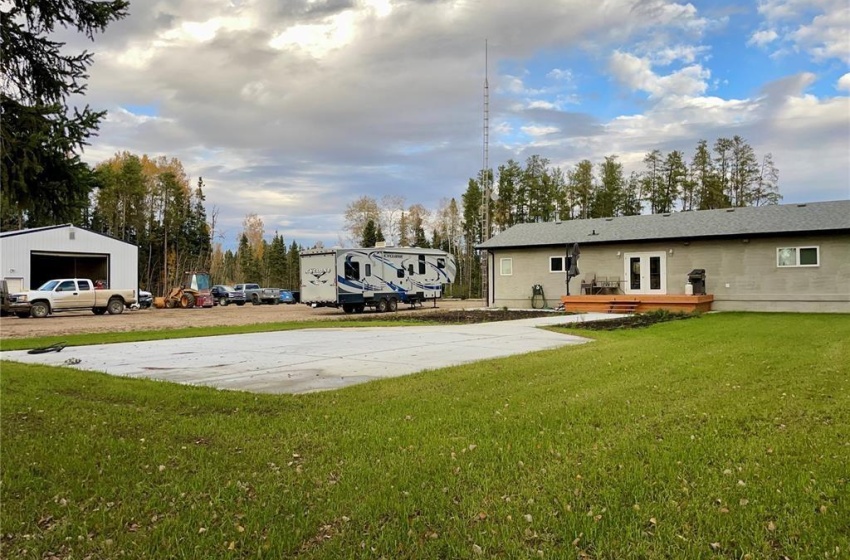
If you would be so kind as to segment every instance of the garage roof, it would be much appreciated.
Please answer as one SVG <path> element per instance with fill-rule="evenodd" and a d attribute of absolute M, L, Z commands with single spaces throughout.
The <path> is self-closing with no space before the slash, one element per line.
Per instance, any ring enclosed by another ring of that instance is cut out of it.
<path fill-rule="evenodd" d="M 70 224 L 63 224 L 59 225 L 46 226 L 26 229 L 0 232 L 0 238 L 6 238 L 35 233 L 59 229 L 66 228 L 73 228 L 93 234 L 102 236 L 108 238 L 108 239 L 135 246 L 135 244 L 127 242 L 118 238 L 105 234 Z"/>
<path fill-rule="evenodd" d="M 679 239 L 755 236 L 759 235 L 821 233 L 841 231 L 850 233 L 850 200 L 722 209 L 592 219 L 580 219 L 555 222 L 518 224 L 478 245 L 477 249 L 562 245 L 572 243 L 601 243 Z"/>

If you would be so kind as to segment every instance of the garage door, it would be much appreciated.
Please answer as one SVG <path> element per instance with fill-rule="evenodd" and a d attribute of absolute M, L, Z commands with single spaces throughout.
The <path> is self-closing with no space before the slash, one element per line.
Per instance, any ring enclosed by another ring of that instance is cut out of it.
<path fill-rule="evenodd" d="M 31 288 L 34 289 L 51 279 L 62 278 L 88 278 L 94 280 L 105 280 L 108 287 L 109 279 L 109 254 L 70 253 L 54 252 L 31 252 Z"/>

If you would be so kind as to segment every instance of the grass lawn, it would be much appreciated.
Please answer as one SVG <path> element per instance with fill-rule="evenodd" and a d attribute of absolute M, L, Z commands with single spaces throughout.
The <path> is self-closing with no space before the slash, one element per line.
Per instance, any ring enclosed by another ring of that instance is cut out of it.
<path fill-rule="evenodd" d="M 595 343 L 364 384 L 333 392 L 294 396 L 251 395 L 122 378 L 70 369 L 4 364 L 0 376 L 2 427 L 1 557 L 7 558 L 239 558 L 785 558 L 850 558 L 850 318 L 846 315 L 728 314 L 594 335 Z"/>

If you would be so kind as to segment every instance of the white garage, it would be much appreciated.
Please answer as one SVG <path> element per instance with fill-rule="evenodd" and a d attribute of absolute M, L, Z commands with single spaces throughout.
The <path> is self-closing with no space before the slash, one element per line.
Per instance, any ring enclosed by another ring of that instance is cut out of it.
<path fill-rule="evenodd" d="M 69 224 L 4 232 L 0 233 L 0 272 L 7 281 L 10 292 L 22 291 L 36 288 L 48 280 L 55 278 L 89 278 L 95 281 L 102 280 L 107 287 L 118 289 L 138 289 L 138 249 L 136 245 Z"/>

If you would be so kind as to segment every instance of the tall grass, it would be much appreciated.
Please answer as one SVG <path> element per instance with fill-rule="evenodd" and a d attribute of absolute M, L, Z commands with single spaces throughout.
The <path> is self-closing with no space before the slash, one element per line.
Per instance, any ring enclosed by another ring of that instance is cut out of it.
<path fill-rule="evenodd" d="M 55 368 L 4 364 L 2 374 L 2 542 L 4 558 L 42 558 L 48 553 L 67 558 L 478 558 L 843 558 L 850 554 L 850 344 L 850 318 L 843 316 L 723 314 L 636 330 L 594 334 L 595 343 L 440 370 L 315 395 L 273 396 L 225 392 Z"/>

